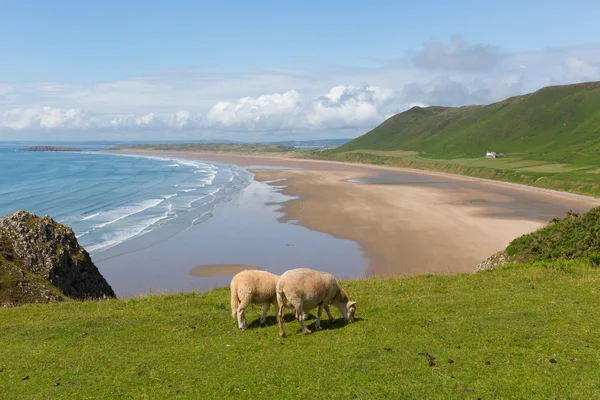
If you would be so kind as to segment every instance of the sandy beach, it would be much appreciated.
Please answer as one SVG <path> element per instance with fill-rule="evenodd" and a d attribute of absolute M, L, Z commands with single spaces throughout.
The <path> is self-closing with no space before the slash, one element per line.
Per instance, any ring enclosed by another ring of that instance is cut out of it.
<path fill-rule="evenodd" d="M 269 183 L 285 194 L 297 197 L 284 203 L 279 221 L 283 223 L 291 222 L 339 238 L 356 242 L 369 258 L 366 276 L 403 276 L 428 273 L 447 274 L 473 271 L 477 263 L 507 246 L 512 239 L 542 227 L 552 218 L 562 216 L 569 210 L 584 212 L 600 204 L 600 200 L 586 197 L 535 188 L 439 173 L 374 166 L 273 157 L 175 152 L 136 152 L 156 156 L 200 159 L 243 166 L 255 175 L 255 180 Z"/>

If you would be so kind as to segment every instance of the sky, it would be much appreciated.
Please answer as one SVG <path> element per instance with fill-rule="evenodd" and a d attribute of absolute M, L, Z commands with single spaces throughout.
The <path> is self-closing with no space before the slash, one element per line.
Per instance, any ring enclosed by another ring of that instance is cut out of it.
<path fill-rule="evenodd" d="M 228 139 L 248 141 L 358 137 L 390 116 L 414 106 L 488 104 L 512 96 L 533 92 L 544 86 L 600 80 L 600 0 L 457 1 L 307 1 L 114 1 L 0 0 L 0 140 L 159 140 Z"/>

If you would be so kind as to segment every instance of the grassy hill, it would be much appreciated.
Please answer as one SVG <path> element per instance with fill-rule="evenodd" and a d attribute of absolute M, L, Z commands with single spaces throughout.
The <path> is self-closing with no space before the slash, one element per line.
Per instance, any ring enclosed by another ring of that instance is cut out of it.
<path fill-rule="evenodd" d="M 531 94 L 510 98 L 500 102 L 485 106 L 413 108 L 390 118 L 368 133 L 338 148 L 322 153 L 321 157 L 337 160 L 391 165 L 434 170 L 519 183 L 600 196 L 600 81 L 573 85 L 548 87 Z M 482 159 L 487 150 L 506 153 L 506 157 L 495 159 Z"/>
<path fill-rule="evenodd" d="M 569 163 L 586 163 L 599 160 L 600 138 L 600 81 L 566 86 L 547 87 L 531 94 L 511 98 L 486 106 L 471 106 L 458 108 L 438 107 L 421 108 L 416 107 L 392 117 L 368 133 L 334 150 L 336 153 L 361 149 L 384 150 L 414 150 L 425 156 L 444 159 L 483 156 L 487 150 L 517 155 L 527 159 Z"/>
<path fill-rule="evenodd" d="M 339 318 L 336 325 L 306 336 L 299 334 L 299 326 L 288 310 L 286 329 L 291 336 L 280 339 L 272 309 L 266 327 L 256 326 L 261 310 L 255 306 L 246 315 L 251 326 L 245 333 L 238 330 L 229 308 L 228 288 L 202 293 L 142 297 L 137 299 L 59 303 L 0 309 L 0 387 L 14 399 L 70 398 L 303 398 L 318 395 L 330 399 L 375 398 L 595 398 L 599 389 L 597 361 L 600 356 L 600 338 L 597 334 L 600 306 L 597 300 L 600 271 L 583 262 L 570 261 L 559 264 L 516 266 L 484 272 L 451 276 L 423 276 L 400 279 L 341 282 L 353 300 L 358 300 L 357 322 L 344 326 L 338 310 L 331 310 Z"/>
<path fill-rule="evenodd" d="M 537 231 L 514 240 L 505 250 L 519 262 L 472 274 L 445 276 L 424 275 L 402 279 L 368 279 L 340 282 L 357 306 L 356 323 L 346 325 L 335 308 L 336 323 L 310 335 L 302 335 L 290 309 L 285 317 L 289 336 L 280 339 L 273 309 L 264 328 L 257 325 L 262 308 L 253 305 L 246 313 L 251 327 L 242 333 L 231 316 L 228 287 L 207 292 L 145 297 L 126 300 L 76 301 L 68 299 L 47 305 L 33 304 L 0 310 L 0 394 L 10 393 L 10 399 L 81 398 L 301 398 L 318 396 L 329 399 L 396 398 L 542 398 L 596 398 L 600 388 L 597 360 L 600 356 L 600 336 L 596 333 L 600 314 L 599 289 L 600 207 L 581 215 L 570 213 Z M 309 320 L 309 328 L 314 330 L 314 317 Z"/>

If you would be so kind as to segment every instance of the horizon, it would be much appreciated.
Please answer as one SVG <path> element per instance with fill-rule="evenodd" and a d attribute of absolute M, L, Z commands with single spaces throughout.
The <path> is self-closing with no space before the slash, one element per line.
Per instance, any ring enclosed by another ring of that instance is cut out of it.
<path fill-rule="evenodd" d="M 533 1 L 523 4 L 514 0 L 495 5 L 464 1 L 458 6 L 381 1 L 367 5 L 338 2 L 291 4 L 272 2 L 204 5 L 189 1 L 169 3 L 131 1 L 123 4 L 111 0 L 98 5 L 61 1 L 52 5 L 39 1 L 26 1 L 4 5 L 0 19 L 0 48 L 5 61 L 0 67 L 0 141 L 111 142 L 226 140 L 254 142 L 356 138 L 393 115 L 416 106 L 458 106 L 490 103 L 536 91 L 542 87 L 600 80 L 600 31 L 593 19 L 600 9 L 598 2 L 581 0 L 564 4 L 559 1 Z M 567 33 L 553 28 L 566 21 L 576 21 Z"/>

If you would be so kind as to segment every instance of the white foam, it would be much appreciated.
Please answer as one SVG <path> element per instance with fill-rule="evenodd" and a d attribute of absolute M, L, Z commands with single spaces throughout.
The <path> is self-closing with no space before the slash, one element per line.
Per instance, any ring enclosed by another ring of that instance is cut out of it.
<path fill-rule="evenodd" d="M 207 177 L 198 180 L 202 183 L 201 187 L 205 187 L 207 185 L 211 185 L 214 180 L 216 176 L 216 174 L 214 174 Z"/>
<path fill-rule="evenodd" d="M 183 189 L 177 190 L 180 192 L 191 192 L 197 190 L 197 188 L 192 188 L 190 189 Z"/>
<path fill-rule="evenodd" d="M 175 196 L 177 196 L 177 193 L 173 194 L 167 195 L 162 195 L 163 199 L 169 199 Z"/>
<path fill-rule="evenodd" d="M 152 219 L 146 220 L 141 223 L 134 226 L 131 226 L 124 230 L 113 232 L 114 237 L 110 237 L 110 235 L 105 235 L 103 236 L 106 240 L 100 243 L 88 247 L 88 252 L 93 252 L 101 250 L 105 250 L 119 244 L 136 236 L 150 232 L 146 229 L 169 216 L 167 212 L 161 216 Z"/>
<path fill-rule="evenodd" d="M 155 199 L 144 201 L 137 205 L 133 206 L 122 207 L 115 210 L 110 214 L 117 214 L 118 217 L 93 227 L 97 229 L 105 227 L 130 216 L 134 215 L 156 206 L 163 202 L 166 199 L 162 199 Z"/>
<path fill-rule="evenodd" d="M 166 167 L 179 167 L 179 164 L 168 164 L 170 165 L 166 165 Z"/>
<path fill-rule="evenodd" d="M 193 204 L 213 194 L 209 194 L 207 195 L 206 195 L 199 197 L 195 199 L 194 199 L 187 204 L 187 208 L 191 208 Z"/>
<path fill-rule="evenodd" d="M 87 216 L 84 217 L 79 220 L 83 221 L 88 220 L 93 218 L 99 215 L 101 213 L 97 213 Z"/>

